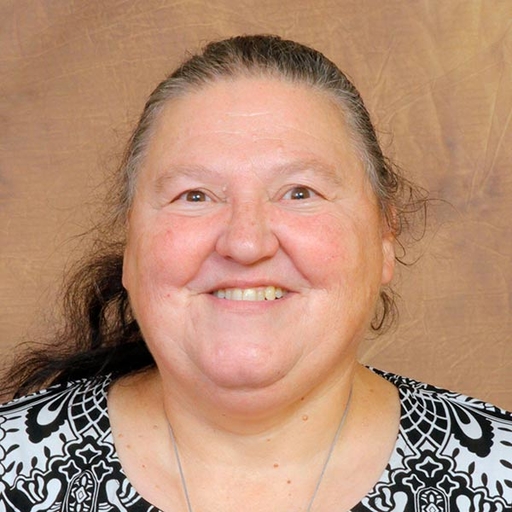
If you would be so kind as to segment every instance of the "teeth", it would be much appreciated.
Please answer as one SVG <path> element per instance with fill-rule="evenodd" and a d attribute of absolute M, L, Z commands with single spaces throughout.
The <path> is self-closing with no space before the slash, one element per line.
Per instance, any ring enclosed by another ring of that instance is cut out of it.
<path fill-rule="evenodd" d="M 286 295 L 287 291 L 281 288 L 272 286 L 265 286 L 267 287 L 247 288 L 242 289 L 240 288 L 234 288 L 220 289 L 213 292 L 213 295 L 218 298 L 239 301 L 261 301 L 265 300 L 269 301 L 279 299 Z"/>
<path fill-rule="evenodd" d="M 249 288 L 251 289 L 244 289 L 243 292 L 242 296 L 242 300 L 247 301 L 253 301 L 257 300 L 257 290 L 253 288 Z"/>

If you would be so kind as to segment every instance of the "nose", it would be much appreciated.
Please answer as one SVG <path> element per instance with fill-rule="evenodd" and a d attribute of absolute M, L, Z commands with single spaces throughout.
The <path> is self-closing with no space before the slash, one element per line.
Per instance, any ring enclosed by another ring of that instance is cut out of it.
<path fill-rule="evenodd" d="M 224 257 L 238 262 L 244 265 L 250 265 L 272 257 L 277 252 L 279 245 L 278 239 L 272 228 L 272 224 L 267 204 L 254 201 L 246 201 L 231 205 L 228 221 L 217 239 L 216 248 L 217 253 Z"/>

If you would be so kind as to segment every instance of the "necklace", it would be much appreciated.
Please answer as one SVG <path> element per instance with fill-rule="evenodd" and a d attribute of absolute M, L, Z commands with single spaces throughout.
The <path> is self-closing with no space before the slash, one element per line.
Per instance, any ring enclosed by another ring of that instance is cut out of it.
<path fill-rule="evenodd" d="M 329 462 L 340 435 L 348 413 L 352 397 L 352 389 L 351 387 L 345 408 L 331 443 L 313 492 L 307 507 L 306 512 L 310 512 L 324 476 Z M 188 490 L 179 452 L 172 426 L 169 421 L 169 429 L 180 477 L 182 488 L 185 498 L 188 512 L 193 512 Z"/>

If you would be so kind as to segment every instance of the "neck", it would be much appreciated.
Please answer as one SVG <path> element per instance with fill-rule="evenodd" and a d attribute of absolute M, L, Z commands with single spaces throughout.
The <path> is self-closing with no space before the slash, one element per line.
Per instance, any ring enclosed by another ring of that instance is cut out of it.
<path fill-rule="evenodd" d="M 330 444 L 314 488 L 306 508 L 306 512 L 310 512 L 312 506 L 315 501 L 317 494 L 332 456 L 348 414 L 351 402 L 353 387 L 351 387 L 347 401 L 342 415 L 333 438 Z M 192 504 L 184 471 L 178 447 L 172 426 L 173 425 L 169 425 L 169 430 L 171 439 L 175 454 L 176 462 L 178 469 L 183 492 L 187 507 L 188 512 L 193 512 Z M 275 462 L 274 467 L 278 466 Z"/>
<path fill-rule="evenodd" d="M 206 416 L 209 409 L 190 407 L 179 393 L 167 394 L 165 382 L 156 371 L 128 377 L 116 383 L 109 392 L 109 412 L 116 448 L 124 469 L 144 497 L 163 510 L 176 508 L 176 500 L 182 500 L 178 510 L 187 511 L 168 424 L 173 426 L 194 511 L 211 510 L 235 511 L 244 503 L 254 512 L 269 510 L 307 510 L 341 417 L 353 382 L 353 394 L 348 415 L 314 505 L 326 510 L 337 508 L 349 509 L 377 480 L 387 463 L 397 435 L 400 409 L 396 388 L 368 370 L 358 366 L 353 371 L 342 374 L 328 386 L 289 402 L 285 413 L 265 416 L 260 413 L 248 417 L 245 425 L 240 418 L 240 412 L 219 409 L 217 415 Z"/>
<path fill-rule="evenodd" d="M 185 459 L 211 464 L 236 464 L 255 469 L 260 465 L 266 467 L 280 463 L 302 464 L 319 456 L 319 446 L 328 446 L 342 417 L 354 380 L 357 388 L 357 370 L 355 364 L 344 372 L 340 372 L 329 382 L 305 394 L 295 393 L 277 400 L 278 390 L 258 390 L 252 393 L 246 391 L 233 398 L 233 390 L 222 402 L 231 404 L 229 408 L 219 407 L 220 400 L 205 403 L 178 392 L 179 388 L 162 377 L 155 376 L 154 384 L 164 404 L 165 420 L 172 425 L 179 447 Z"/>

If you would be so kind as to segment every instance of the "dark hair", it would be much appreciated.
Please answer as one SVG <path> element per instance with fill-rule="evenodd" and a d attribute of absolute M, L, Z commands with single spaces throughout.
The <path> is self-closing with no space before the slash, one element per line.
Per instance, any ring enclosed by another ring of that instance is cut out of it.
<path fill-rule="evenodd" d="M 385 219 L 397 238 L 408 223 L 408 215 L 424 207 L 424 200 L 413 185 L 402 177 L 383 154 L 368 112 L 356 88 L 337 66 L 319 52 L 306 46 L 276 36 L 255 35 L 236 37 L 208 44 L 201 53 L 192 56 L 157 86 L 149 98 L 138 123 L 130 138 L 112 189 L 115 198 L 107 236 L 105 230 L 93 249 L 93 257 L 87 256 L 69 281 L 64 302 L 65 325 L 54 337 L 50 344 L 33 348 L 14 365 L 8 378 L 19 395 L 49 383 L 64 382 L 82 377 L 111 373 L 117 377 L 155 365 L 131 311 L 127 293 L 121 283 L 125 220 L 131 204 L 138 172 L 157 118 L 168 101 L 221 79 L 228 80 L 243 76 L 264 76 L 307 85 L 322 94 L 328 94 L 338 105 L 347 125 L 355 149 L 362 160 Z M 396 315 L 395 301 L 391 289 L 383 289 L 371 328 L 376 332 L 383 331 Z"/>

